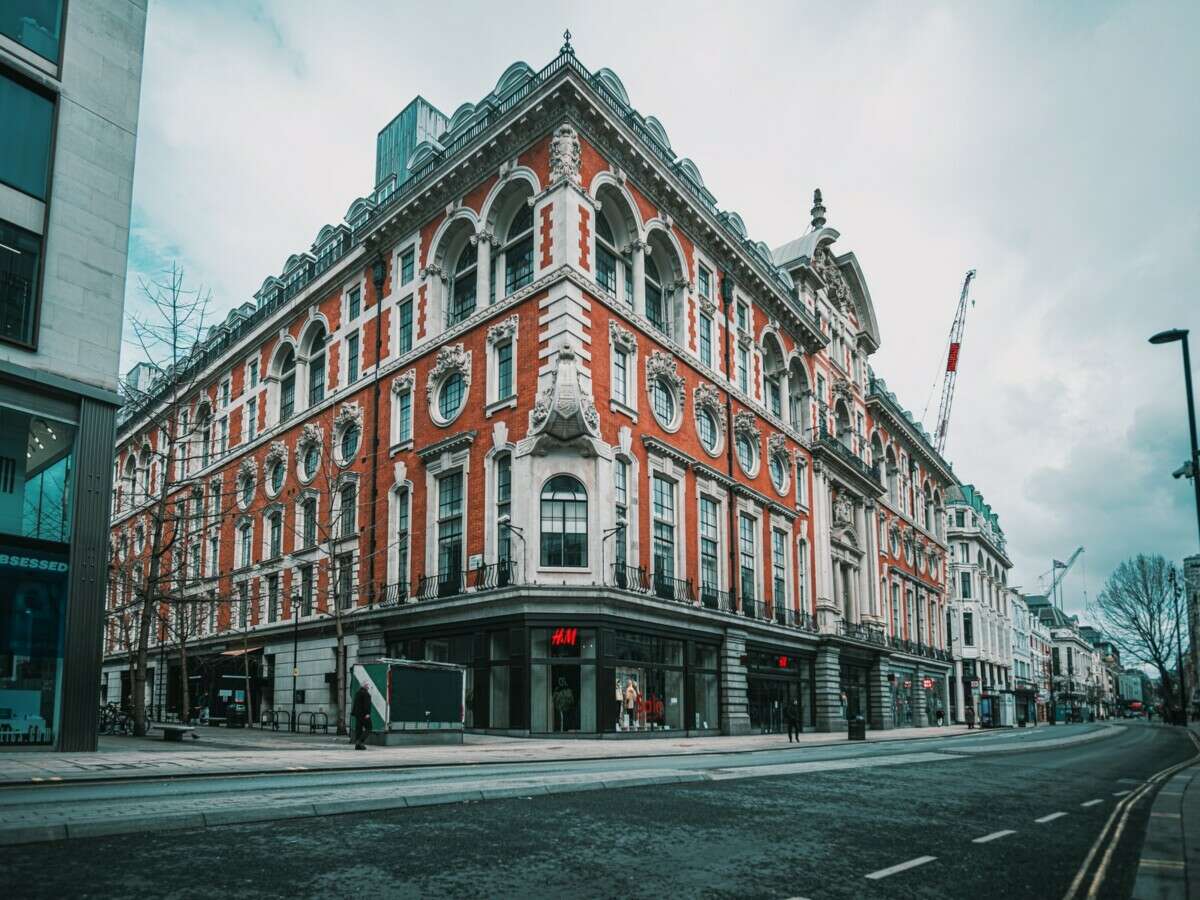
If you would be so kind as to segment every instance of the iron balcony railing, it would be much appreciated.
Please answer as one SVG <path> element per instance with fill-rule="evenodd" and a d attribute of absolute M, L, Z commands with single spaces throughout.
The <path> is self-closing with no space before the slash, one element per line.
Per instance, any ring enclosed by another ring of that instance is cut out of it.
<path fill-rule="evenodd" d="M 695 603 L 693 587 L 691 580 L 680 579 L 664 575 L 656 572 L 653 577 L 653 591 L 655 596 L 661 599 L 684 603 Z"/>
<path fill-rule="evenodd" d="M 612 568 L 610 586 L 623 590 L 639 593 L 649 593 L 651 589 L 651 583 L 648 573 L 644 568 L 618 563 L 613 563 Z"/>
<path fill-rule="evenodd" d="M 887 646 L 888 641 L 884 631 L 881 627 L 862 623 L 856 623 L 839 620 L 838 625 L 838 633 L 845 637 L 882 646 Z"/>
<path fill-rule="evenodd" d="M 699 592 L 701 606 L 708 609 L 732 614 L 736 612 L 736 605 L 732 592 L 720 590 L 710 585 L 701 584 Z"/>
<path fill-rule="evenodd" d="M 478 592 L 501 589 L 513 585 L 522 583 L 519 574 L 519 565 L 514 561 L 501 561 L 465 570 L 457 570 L 420 577 L 412 597 L 419 601 L 424 601 L 455 596 L 470 592 Z"/>
<path fill-rule="evenodd" d="M 879 478 L 872 468 L 859 457 L 841 441 L 831 434 L 823 424 L 818 431 L 817 443 L 821 446 L 827 448 L 851 466 L 866 478 L 877 484 L 879 483 Z"/>

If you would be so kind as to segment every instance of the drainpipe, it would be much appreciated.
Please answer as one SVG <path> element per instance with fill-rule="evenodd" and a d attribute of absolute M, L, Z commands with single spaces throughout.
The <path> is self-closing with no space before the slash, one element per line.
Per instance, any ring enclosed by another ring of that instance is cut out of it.
<path fill-rule="evenodd" d="M 375 563 L 377 552 L 377 506 L 379 451 L 379 422 L 381 351 L 381 336 L 382 290 L 386 269 L 385 262 L 381 254 L 372 264 L 372 277 L 375 294 L 376 313 L 375 320 L 375 364 L 373 376 L 373 400 L 372 409 L 369 522 L 368 591 L 368 604 L 372 606 L 376 590 L 375 573 Z"/>
<path fill-rule="evenodd" d="M 727 511 L 729 542 L 730 592 L 732 609 L 736 611 L 739 607 L 740 590 L 737 575 L 737 540 L 735 498 L 734 491 L 730 489 L 728 498 Z M 724 270 L 721 274 L 721 296 L 724 319 L 723 342 L 724 369 L 727 381 L 732 381 L 731 354 L 731 311 L 733 300 L 733 284 L 730 274 Z M 727 385 L 725 396 L 727 420 L 726 451 L 727 474 L 732 482 L 734 479 L 734 465 L 733 456 L 734 450 L 733 413 L 730 389 L 732 385 Z"/>

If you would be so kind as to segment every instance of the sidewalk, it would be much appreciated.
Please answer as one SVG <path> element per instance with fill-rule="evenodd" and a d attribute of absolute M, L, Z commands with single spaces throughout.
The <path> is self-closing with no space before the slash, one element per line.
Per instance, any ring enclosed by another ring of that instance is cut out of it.
<path fill-rule="evenodd" d="M 496 764 L 622 758 L 640 758 L 752 752 L 802 747 L 845 746 L 848 742 L 842 733 L 810 733 L 802 735 L 798 745 L 780 734 L 681 738 L 610 739 L 559 739 L 519 738 L 466 734 L 462 746 L 373 747 L 366 753 L 355 753 L 346 738 L 205 727 L 198 730 L 201 740 L 170 744 L 158 737 L 138 738 L 102 737 L 100 753 L 60 754 L 38 751 L 0 753 L 0 786 L 51 781 L 83 781 L 206 775 L 255 774 L 297 771 Z M 868 732 L 866 744 L 955 737 L 969 734 L 1014 735 L 1015 728 L 983 732 L 956 725 Z"/>
<path fill-rule="evenodd" d="M 1132 897 L 1136 900 L 1182 900 L 1200 895 L 1200 762 L 1182 770 L 1166 781 L 1155 796 L 1139 861 Z M 1188 727 L 1200 748 L 1200 726 L 1193 724 Z"/>

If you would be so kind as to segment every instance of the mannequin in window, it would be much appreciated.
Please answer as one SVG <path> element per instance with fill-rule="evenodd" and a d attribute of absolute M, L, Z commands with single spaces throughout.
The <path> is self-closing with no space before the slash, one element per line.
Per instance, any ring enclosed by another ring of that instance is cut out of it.
<path fill-rule="evenodd" d="M 559 731 L 566 731 L 565 724 L 565 716 L 575 705 L 574 693 L 568 685 L 565 677 L 561 676 L 557 680 L 557 685 L 552 695 L 552 700 L 559 717 Z"/>
<path fill-rule="evenodd" d="M 637 727 L 637 705 L 640 698 L 640 691 L 635 681 L 631 678 L 628 678 L 624 694 L 625 722 L 627 730 L 631 730 Z"/>

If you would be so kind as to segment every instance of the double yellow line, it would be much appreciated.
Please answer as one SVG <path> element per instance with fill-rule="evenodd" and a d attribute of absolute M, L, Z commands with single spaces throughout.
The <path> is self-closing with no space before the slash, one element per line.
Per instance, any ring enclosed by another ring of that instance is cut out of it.
<path fill-rule="evenodd" d="M 1082 897 L 1092 900 L 1097 897 L 1104 880 L 1113 855 L 1134 807 L 1139 800 L 1151 793 L 1164 781 L 1176 773 L 1200 761 L 1200 742 L 1195 733 L 1189 730 L 1188 734 L 1198 750 L 1196 755 L 1184 761 L 1161 770 L 1120 801 L 1113 810 L 1064 896 L 1063 900 L 1075 900 Z M 1103 846 L 1105 849 L 1085 893 L 1081 893 L 1088 872 Z"/>

